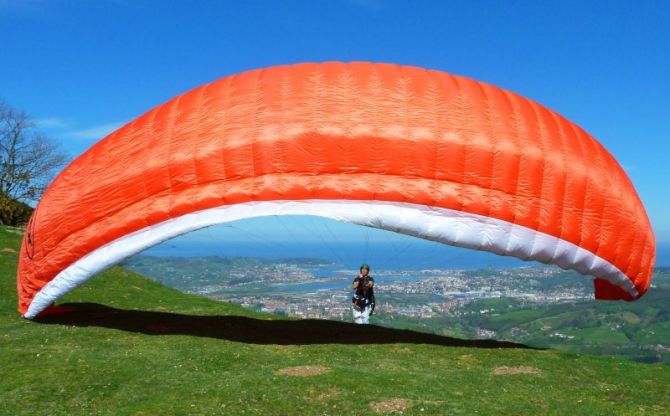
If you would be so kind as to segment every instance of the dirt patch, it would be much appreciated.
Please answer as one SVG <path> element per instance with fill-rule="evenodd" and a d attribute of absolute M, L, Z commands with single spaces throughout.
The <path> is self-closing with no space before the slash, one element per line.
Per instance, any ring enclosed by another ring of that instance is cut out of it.
<path fill-rule="evenodd" d="M 407 399 L 393 398 L 382 401 L 373 403 L 369 406 L 371 410 L 376 413 L 384 413 L 401 412 L 408 409 L 412 406 L 412 401 Z"/>
<path fill-rule="evenodd" d="M 527 366 L 513 367 L 501 366 L 503 367 L 497 367 L 493 368 L 492 373 L 494 375 L 504 375 L 525 374 L 539 374 L 540 370 L 536 368 Z"/>
<path fill-rule="evenodd" d="M 16 250 L 9 248 L 4 248 L 0 250 L 1 253 L 9 253 L 16 254 L 17 252 Z"/>
<path fill-rule="evenodd" d="M 281 369 L 276 371 L 274 375 L 279 375 L 300 377 L 313 376 L 323 374 L 329 372 L 330 368 L 322 366 L 299 366 L 295 367 L 290 367 Z"/>
<path fill-rule="evenodd" d="M 337 388 L 332 388 L 324 391 L 320 391 L 310 392 L 310 395 L 302 397 L 306 400 L 311 402 L 314 401 L 323 402 L 330 401 L 336 399 L 341 395 L 342 391 Z"/>

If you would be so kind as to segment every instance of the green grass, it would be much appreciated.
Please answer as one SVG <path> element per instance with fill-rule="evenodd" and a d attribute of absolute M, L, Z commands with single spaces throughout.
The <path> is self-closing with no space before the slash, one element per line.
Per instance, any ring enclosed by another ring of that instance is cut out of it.
<path fill-rule="evenodd" d="M 17 313 L 15 281 L 16 254 L 4 249 L 19 251 L 20 235 L 0 226 L 0 415 L 29 415 L 284 414 L 373 414 L 374 404 L 394 398 L 408 400 L 404 414 L 580 414 L 670 414 L 670 370 L 667 366 L 639 364 L 626 360 L 520 348 L 483 348 L 491 343 L 462 341 L 430 335 L 371 326 L 366 328 L 336 322 L 285 320 L 172 290 L 118 267 L 108 270 L 59 301 L 75 310 L 40 322 L 22 320 Z M 307 365 L 328 367 L 328 373 L 299 378 L 276 374 L 282 368 Z M 531 369 L 530 373 L 496 375 L 493 370 L 502 367 Z"/>

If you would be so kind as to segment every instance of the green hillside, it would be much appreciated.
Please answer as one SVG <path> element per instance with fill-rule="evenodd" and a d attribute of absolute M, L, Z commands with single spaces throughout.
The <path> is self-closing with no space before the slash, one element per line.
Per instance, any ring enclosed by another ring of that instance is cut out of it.
<path fill-rule="evenodd" d="M 667 306 L 670 301 L 670 273 L 664 269 L 659 269 L 654 273 L 653 286 L 643 298 L 635 302 L 608 302 L 588 300 L 581 300 L 568 303 L 544 304 L 524 304 L 513 298 L 497 298 L 476 300 L 462 307 L 462 314 L 458 316 L 439 315 L 431 318 L 401 317 L 381 314 L 377 316 L 377 322 L 385 326 L 399 327 L 444 335 L 469 338 L 478 337 L 478 330 L 488 331 L 496 339 L 522 343 L 533 346 L 588 354 L 625 357 L 640 362 L 670 364 L 670 350 L 667 346 L 670 336 L 670 311 Z M 426 303 L 430 300 L 425 296 L 416 298 L 415 303 Z"/>
<path fill-rule="evenodd" d="M 15 270 L 21 235 L 20 231 L 0 226 L 0 369 L 0 415 L 225 414 L 469 414 L 670 414 L 670 371 L 667 365 L 640 364 L 623 359 L 586 356 L 550 350 L 532 350 L 519 345 L 489 341 L 467 341 L 420 333 L 375 327 L 361 327 L 339 322 L 285 320 L 172 290 L 118 267 L 99 276 L 59 301 L 72 311 L 34 322 L 21 319 L 16 312 Z"/>

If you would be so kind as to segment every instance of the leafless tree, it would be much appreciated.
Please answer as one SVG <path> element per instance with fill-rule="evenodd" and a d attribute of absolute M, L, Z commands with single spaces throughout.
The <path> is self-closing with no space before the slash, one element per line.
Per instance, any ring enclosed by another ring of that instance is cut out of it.
<path fill-rule="evenodd" d="M 38 200 L 58 170 L 64 166 L 68 158 L 58 145 L 39 131 L 35 123 L 25 112 L 16 110 L 0 99 L 0 209 L 13 201 L 28 203 Z"/>

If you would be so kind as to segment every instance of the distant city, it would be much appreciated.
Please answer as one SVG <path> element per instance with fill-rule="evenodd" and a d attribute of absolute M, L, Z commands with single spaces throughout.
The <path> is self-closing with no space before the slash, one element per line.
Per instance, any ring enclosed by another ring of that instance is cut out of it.
<path fill-rule="evenodd" d="M 670 321 L 667 316 L 667 302 L 670 298 L 670 269 L 658 268 L 651 293 L 637 303 L 594 301 L 592 279 L 554 266 L 533 265 L 522 267 L 474 269 L 453 269 L 429 268 L 416 270 L 390 269 L 374 271 L 376 306 L 371 322 L 378 325 L 416 330 L 464 338 L 491 338 L 600 354 L 623 355 L 640 361 L 670 363 Z M 351 283 L 357 271 L 334 261 L 312 258 L 200 257 L 158 257 L 144 254 L 127 260 L 124 265 L 130 269 L 179 290 L 226 302 L 236 303 L 252 310 L 295 318 L 351 321 Z"/>
<path fill-rule="evenodd" d="M 535 267 L 517 270 L 513 273 L 503 270 L 485 271 L 433 270 L 381 272 L 376 274 L 377 283 L 375 291 L 378 302 L 376 308 L 377 314 L 398 315 L 416 318 L 430 318 L 440 315 L 456 317 L 469 313 L 464 307 L 476 300 L 502 297 L 515 299 L 524 305 L 532 304 L 541 305 L 593 298 L 590 289 L 581 284 L 574 287 L 554 287 L 540 293 L 528 291 L 533 286 L 524 281 L 520 286 L 513 278 L 535 279 L 553 276 L 561 273 L 560 269 Z M 193 292 L 216 299 L 236 303 L 261 311 L 303 318 L 348 320 L 351 314 L 351 289 L 342 281 L 341 288 L 321 289 L 315 292 L 288 291 L 285 285 L 273 292 L 271 286 L 267 295 L 230 294 L 231 287 L 221 286 L 198 290 Z M 292 266 L 287 265 L 286 276 L 305 277 L 291 271 Z M 494 313 L 496 310 L 482 310 L 481 313 Z M 393 280 L 385 281 L 384 276 L 390 276 Z M 286 280 L 298 285 L 301 280 L 294 281 Z"/>
<path fill-rule="evenodd" d="M 193 258 L 160 258 L 141 256 L 126 263 L 130 268 L 181 290 L 223 301 L 238 303 L 255 310 L 303 318 L 347 320 L 350 315 L 351 282 L 355 276 L 356 270 L 343 270 L 341 265 L 318 259 L 290 259 L 268 260 L 245 258 L 224 259 L 215 257 Z M 429 318 L 441 315 L 457 317 L 470 312 L 462 308 L 476 300 L 495 298 L 512 298 L 520 305 L 543 305 L 593 299 L 591 279 L 550 266 L 536 266 L 507 269 L 460 270 L 442 269 L 404 270 L 385 270 L 372 273 L 376 281 L 375 291 L 378 300 L 376 313 L 420 318 Z"/>

